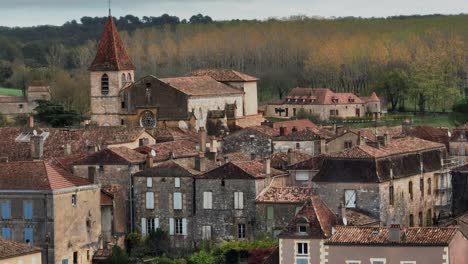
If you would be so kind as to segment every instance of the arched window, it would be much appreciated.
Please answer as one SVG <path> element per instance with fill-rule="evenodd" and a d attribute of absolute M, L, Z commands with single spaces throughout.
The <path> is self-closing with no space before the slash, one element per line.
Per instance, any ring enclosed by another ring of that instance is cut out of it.
<path fill-rule="evenodd" d="M 127 77 L 128 82 L 132 82 L 132 77 L 131 73 L 128 73 L 128 79 Z"/>
<path fill-rule="evenodd" d="M 413 200 L 413 184 L 411 180 L 408 184 L 408 188 L 410 199 Z"/>
<path fill-rule="evenodd" d="M 127 82 L 125 73 L 123 73 L 121 77 L 122 88 L 123 87 L 126 85 L 126 81 Z"/>
<path fill-rule="evenodd" d="M 148 128 L 152 128 L 156 127 L 156 119 L 153 113 L 149 111 L 144 111 L 140 118 L 140 123 L 141 127 Z"/>
<path fill-rule="evenodd" d="M 107 74 L 103 74 L 101 78 L 101 91 L 102 95 L 108 95 L 109 93 L 109 78 Z"/>

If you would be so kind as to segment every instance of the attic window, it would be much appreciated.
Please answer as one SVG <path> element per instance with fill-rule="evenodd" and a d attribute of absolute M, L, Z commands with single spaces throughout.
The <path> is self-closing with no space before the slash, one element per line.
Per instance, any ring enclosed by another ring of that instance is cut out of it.
<path fill-rule="evenodd" d="M 350 103 L 355 102 L 354 98 L 350 98 L 349 97 L 348 102 L 352 102 Z"/>
<path fill-rule="evenodd" d="M 306 233 L 307 233 L 307 225 L 305 224 L 300 224 L 296 227 L 298 227 L 298 233 L 303 233 L 301 234 Z"/>

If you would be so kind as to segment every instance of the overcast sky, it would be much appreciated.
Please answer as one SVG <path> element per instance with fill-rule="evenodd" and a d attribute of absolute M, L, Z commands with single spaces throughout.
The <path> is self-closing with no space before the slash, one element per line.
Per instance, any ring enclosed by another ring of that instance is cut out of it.
<path fill-rule="evenodd" d="M 382 17 L 396 15 L 427 14 L 451 14 L 468 13 L 468 0 L 112 0 L 112 12 L 114 16 L 122 16 L 128 14 L 139 16 L 157 16 L 166 13 L 188 19 L 193 14 L 201 13 L 210 16 L 216 20 L 221 20 L 238 18 L 243 19 L 264 19 L 270 17 L 285 17 L 300 14 L 311 16 L 321 16 L 325 17 L 342 16 Z M 102 16 L 107 14 L 107 0 L 0 0 L 0 26 L 25 26 L 49 24 L 60 25 L 67 21 L 85 16 Z"/>

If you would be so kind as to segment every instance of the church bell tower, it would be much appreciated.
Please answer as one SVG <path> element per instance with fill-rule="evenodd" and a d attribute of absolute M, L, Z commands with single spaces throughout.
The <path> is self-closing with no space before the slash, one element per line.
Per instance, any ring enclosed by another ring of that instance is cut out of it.
<path fill-rule="evenodd" d="M 135 68 L 124 46 L 112 17 L 109 15 L 99 44 L 96 56 L 89 69 L 90 73 L 91 101 L 91 122 L 100 126 L 119 126 L 122 124 L 120 116 L 122 105 L 122 100 L 120 94 L 121 89 L 134 81 L 134 74 Z"/>

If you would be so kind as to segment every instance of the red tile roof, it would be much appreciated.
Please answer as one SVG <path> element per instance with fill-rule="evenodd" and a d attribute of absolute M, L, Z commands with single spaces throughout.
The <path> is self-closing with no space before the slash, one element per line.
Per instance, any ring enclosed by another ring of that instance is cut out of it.
<path fill-rule="evenodd" d="M 304 104 L 323 105 L 346 104 L 360 104 L 365 103 L 362 99 L 355 95 L 351 93 L 336 93 L 331 90 L 327 88 L 294 88 L 288 95 L 284 103 L 289 104 Z"/>
<path fill-rule="evenodd" d="M 331 245 L 366 245 L 371 246 L 378 245 L 382 246 L 386 245 L 390 246 L 394 245 L 405 246 L 444 246 L 448 245 L 458 231 L 458 228 L 425 227 L 413 228 L 407 228 L 402 230 L 401 242 L 393 242 L 389 241 L 389 228 L 383 227 L 355 227 L 341 226 L 336 228 L 336 233 L 325 243 Z"/>
<path fill-rule="evenodd" d="M 436 142 L 445 143 L 449 141 L 448 130 L 448 128 L 438 128 L 430 126 L 415 126 L 417 127 L 413 127 L 408 131 L 408 135 L 419 138 Z"/>
<path fill-rule="evenodd" d="M 256 198 L 256 202 L 263 203 L 304 203 L 312 194 L 312 188 L 294 187 L 272 187 L 270 186 L 262 191 Z"/>
<path fill-rule="evenodd" d="M 234 70 L 222 69 L 198 69 L 200 70 L 195 70 L 190 73 L 189 76 L 209 76 L 216 80 L 220 82 L 250 82 L 257 81 L 258 79 L 254 77 L 248 75 Z"/>
<path fill-rule="evenodd" d="M 198 141 L 199 137 L 198 133 L 194 132 L 194 131 L 177 128 L 171 128 L 168 127 L 164 128 L 158 128 L 154 129 L 152 134 L 156 139 L 156 143 L 164 142 L 182 140 L 187 140 Z"/>
<path fill-rule="evenodd" d="M 276 152 L 271 155 L 271 165 L 273 168 L 280 169 L 285 169 L 289 164 L 288 165 L 289 154 L 286 152 Z M 294 157 L 294 161 L 292 162 L 301 162 L 309 159 L 313 157 L 312 156 L 308 154 L 298 151 L 294 151 L 293 153 Z"/>
<path fill-rule="evenodd" d="M 381 101 L 379 97 L 377 96 L 375 92 L 372 92 L 371 96 L 367 97 L 360 97 L 363 101 L 368 102 L 379 102 Z"/>
<path fill-rule="evenodd" d="M 191 96 L 210 96 L 233 95 L 240 95 L 244 94 L 244 92 L 217 81 L 209 76 L 202 76 L 198 77 L 183 77 L 167 78 L 159 79 L 163 82 L 185 94 Z"/>
<path fill-rule="evenodd" d="M 337 221 L 335 213 L 327 207 L 327 205 L 317 196 L 311 196 L 306 202 L 302 208 L 295 216 L 292 221 L 288 226 L 279 236 L 281 238 L 316 238 L 321 239 L 329 237 L 332 235 L 332 228 L 336 225 Z M 307 224 L 307 233 L 298 233 L 298 224 Z"/>
<path fill-rule="evenodd" d="M 199 152 L 196 148 L 199 143 L 189 140 L 179 140 L 177 141 L 162 142 L 156 144 L 139 147 L 133 150 L 146 155 L 150 154 L 153 149 L 156 153 L 156 156 L 154 160 L 159 162 L 168 160 L 172 158 L 175 159 L 193 157 L 199 156 Z"/>
<path fill-rule="evenodd" d="M 402 126 L 388 127 L 383 126 L 385 127 L 367 128 L 357 128 L 345 129 L 345 134 L 350 131 L 356 134 L 360 132 L 362 137 L 369 139 L 367 140 L 375 141 L 377 140 L 377 136 L 382 136 L 386 134 L 392 138 L 402 137 Z"/>
<path fill-rule="evenodd" d="M 291 171 L 298 170 L 320 170 L 321 167 L 326 156 L 322 154 L 312 157 L 309 159 L 303 161 L 299 161 L 296 163 L 291 165 L 286 169 Z"/>
<path fill-rule="evenodd" d="M 232 179 L 262 179 L 267 177 L 264 164 L 260 162 L 256 161 L 232 161 L 212 170 L 205 173 L 199 176 L 199 178 L 204 179 L 219 179 L 223 178 Z M 271 176 L 275 176 L 280 175 L 285 173 L 276 169 L 271 168 Z"/>
<path fill-rule="evenodd" d="M 282 128 L 280 127 L 285 127 L 289 133 L 291 133 L 293 128 L 295 127 L 298 131 L 302 131 L 306 128 L 319 129 L 319 128 L 316 124 L 311 121 L 307 119 L 302 119 L 300 120 L 293 120 L 277 122 L 273 123 L 273 127 L 277 129 Z"/>
<path fill-rule="evenodd" d="M 118 32 L 112 17 L 109 16 L 106 22 L 105 26 L 97 52 L 96 56 L 94 60 L 89 68 L 90 71 L 110 71 L 131 70 L 136 69 L 126 51 L 126 50 Z"/>
<path fill-rule="evenodd" d="M 337 153 L 331 153 L 326 156 L 334 158 L 355 159 L 381 158 L 389 156 L 405 154 L 437 149 L 443 150 L 445 149 L 445 145 L 417 138 L 409 137 L 404 138 L 390 140 L 386 146 L 381 145 L 380 148 L 373 147 L 368 145 L 361 145 L 350 148 Z"/>
<path fill-rule="evenodd" d="M 31 246 L 13 241 L 0 238 L 0 259 L 2 260 L 28 255 L 42 252 L 42 248 L 36 247 Z"/>
<path fill-rule="evenodd" d="M 90 185 L 91 183 L 87 180 L 81 177 L 75 176 L 61 168 L 44 161 L 28 161 L 24 162 L 20 162 L 0 163 L 0 190 L 53 190 Z"/>
<path fill-rule="evenodd" d="M 321 133 L 315 133 L 318 132 L 318 128 L 315 132 L 313 129 L 306 128 L 306 129 L 299 131 L 293 132 L 287 135 L 274 138 L 274 141 L 311 141 L 320 140 L 321 138 Z"/>
<path fill-rule="evenodd" d="M 107 148 L 94 153 L 87 156 L 74 162 L 75 165 L 113 165 L 138 164 L 143 163 L 146 159 L 146 155 L 140 153 L 134 150 L 130 149 L 126 147 L 119 147 L 117 148 Z"/>
<path fill-rule="evenodd" d="M 50 92 L 50 87 L 48 86 L 29 86 L 27 90 L 28 93 L 33 92 Z"/>
<path fill-rule="evenodd" d="M 28 102 L 26 97 L 22 96 L 0 96 L 0 103 L 26 103 Z"/>

